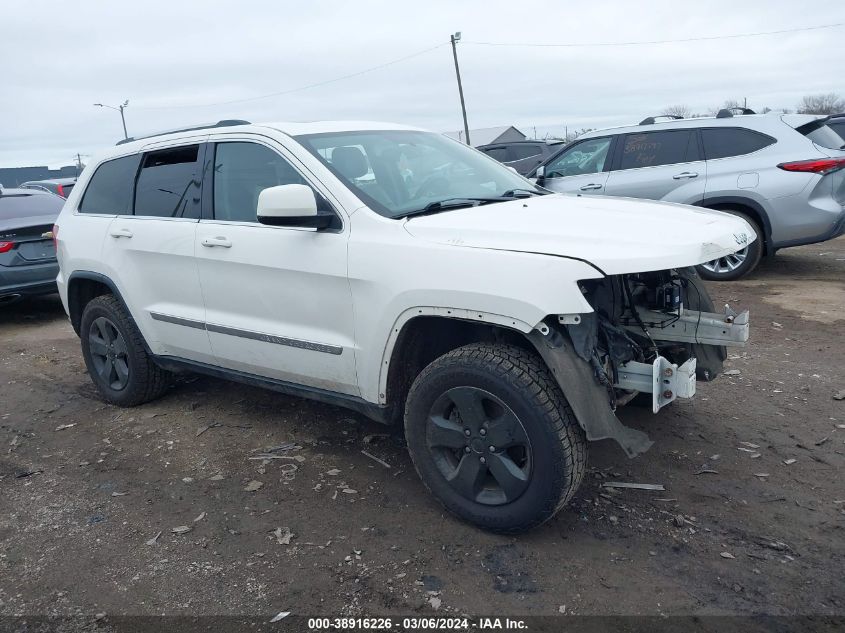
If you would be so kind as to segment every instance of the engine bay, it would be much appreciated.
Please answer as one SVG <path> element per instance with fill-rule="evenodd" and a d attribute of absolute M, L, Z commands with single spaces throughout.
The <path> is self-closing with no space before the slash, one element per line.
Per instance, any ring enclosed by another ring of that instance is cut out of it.
<path fill-rule="evenodd" d="M 609 276 L 598 280 L 583 281 L 578 286 L 595 312 L 578 315 L 559 315 L 557 321 L 567 329 L 577 354 L 591 366 L 596 380 L 607 390 L 612 408 L 628 403 L 640 394 L 650 394 L 654 412 L 678 398 L 691 398 L 695 393 L 695 380 L 711 381 L 721 372 L 727 345 L 744 345 L 748 338 L 749 313 L 736 314 L 726 305 L 723 313 L 716 313 L 710 296 L 694 269 L 672 269 L 663 271 Z"/>

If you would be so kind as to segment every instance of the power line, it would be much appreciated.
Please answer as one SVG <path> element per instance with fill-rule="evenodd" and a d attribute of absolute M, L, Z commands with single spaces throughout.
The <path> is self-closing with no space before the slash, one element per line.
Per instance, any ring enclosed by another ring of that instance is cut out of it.
<path fill-rule="evenodd" d="M 413 53 L 409 55 L 356 72 L 318 82 L 313 83 L 282 91 L 249 97 L 218 102 L 198 104 L 189 104 L 158 106 L 135 106 L 135 109 L 153 110 L 168 109 L 194 108 L 227 105 L 249 102 L 281 96 L 322 86 L 370 73 L 426 54 L 449 44 L 449 42 L 444 42 L 435 46 Z"/>
<path fill-rule="evenodd" d="M 830 24 L 772 31 L 712 36 L 667 40 L 587 43 L 519 43 L 497 42 L 465 41 L 466 44 L 486 46 L 517 47 L 548 47 L 571 48 L 627 46 L 650 45 L 731 39 L 750 37 L 766 36 L 824 29 L 836 28 L 844 25 L 845 23 Z"/>

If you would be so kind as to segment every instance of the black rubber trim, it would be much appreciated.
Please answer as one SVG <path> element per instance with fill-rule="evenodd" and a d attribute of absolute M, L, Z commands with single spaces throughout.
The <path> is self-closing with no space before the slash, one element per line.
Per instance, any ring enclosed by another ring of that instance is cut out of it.
<path fill-rule="evenodd" d="M 111 293 L 118 300 L 128 316 L 134 323 L 134 318 L 116 285 L 110 278 L 102 274 L 90 271 L 75 271 L 69 276 L 67 284 L 68 290 L 68 310 L 72 301 L 71 292 L 74 280 L 83 279 L 99 282 L 108 287 Z M 75 332 L 79 336 L 79 321 L 74 322 L 71 318 L 71 322 Z M 144 342 L 146 353 L 150 353 L 148 346 Z M 81 310 L 79 316 L 81 320 Z"/>
<path fill-rule="evenodd" d="M 155 320 L 198 329 L 206 329 L 204 322 L 153 312 L 149 312 L 154 321 Z"/>
<path fill-rule="evenodd" d="M 341 355 L 344 347 L 272 335 L 199 321 L 155 312 L 150 312 L 151 317 L 155 320 L 198 329 L 202 329 L 211 332 L 286 346 L 336 355 Z"/>
<path fill-rule="evenodd" d="M 369 402 L 359 397 L 334 392 L 319 388 L 306 386 L 247 373 L 172 356 L 153 356 L 154 360 L 160 367 L 170 370 L 185 370 L 275 391 L 296 397 L 300 397 L 352 410 L 362 414 L 375 421 L 387 424 L 387 407 Z"/>
<path fill-rule="evenodd" d="M 845 234 L 845 212 L 843 212 L 835 224 L 829 230 L 822 234 L 814 236 L 781 242 L 774 244 L 772 248 L 777 249 L 811 244 L 823 242 L 831 240 Z"/>
<path fill-rule="evenodd" d="M 342 347 L 338 346 L 283 337 L 218 325 L 208 323 L 204 325 L 207 331 L 254 340 L 313 351 L 337 355 L 341 355 L 343 351 Z"/>

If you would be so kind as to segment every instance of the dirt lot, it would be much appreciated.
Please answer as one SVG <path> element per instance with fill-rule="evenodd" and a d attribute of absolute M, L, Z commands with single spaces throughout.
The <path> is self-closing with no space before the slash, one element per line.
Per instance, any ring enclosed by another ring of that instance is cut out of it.
<path fill-rule="evenodd" d="M 446 515 L 420 484 L 399 441 L 379 436 L 386 429 L 346 411 L 204 377 L 184 377 L 163 400 L 125 411 L 100 402 L 85 372 L 77 341 L 56 297 L 0 308 L 0 614 L 273 614 L 282 610 L 314 615 L 443 613 L 574 614 L 845 614 L 845 456 L 845 403 L 831 396 L 844 388 L 845 238 L 835 242 L 783 251 L 746 282 L 712 286 L 716 301 L 751 310 L 753 331 L 750 346 L 732 355 L 727 367 L 740 372 L 699 387 L 699 398 L 653 415 L 631 409 L 621 413 L 625 422 L 647 430 L 656 443 L 646 456 L 629 461 L 612 442 L 592 444 L 587 481 L 569 508 L 541 528 L 517 538 L 485 534 Z M 602 480 L 664 483 L 666 492 L 604 489 Z M 282 459 L 254 459 L 264 451 L 288 443 L 301 447 L 273 453 Z M 362 454 L 364 450 L 387 463 L 390 469 Z"/>

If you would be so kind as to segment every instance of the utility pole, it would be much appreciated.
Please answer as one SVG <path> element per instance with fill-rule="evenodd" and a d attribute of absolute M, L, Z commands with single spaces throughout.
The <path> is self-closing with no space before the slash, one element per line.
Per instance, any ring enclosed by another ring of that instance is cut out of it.
<path fill-rule="evenodd" d="M 464 97 L 458 61 L 456 49 L 456 42 L 460 41 L 461 37 L 461 32 L 456 32 L 450 36 L 457 80 L 461 105 L 466 143 L 467 145 L 471 145 Z"/>
<path fill-rule="evenodd" d="M 77 152 L 76 156 L 77 170 L 76 176 L 79 177 L 83 168 L 82 165 L 81 158 L 81 154 Z"/>
<path fill-rule="evenodd" d="M 94 106 L 99 107 L 109 108 L 118 111 L 120 114 L 122 122 L 124 134 L 124 139 L 129 139 L 128 135 L 125 120 L 124 109 L 128 106 L 129 102 L 128 100 L 116 107 L 100 103 L 93 104 Z"/>

